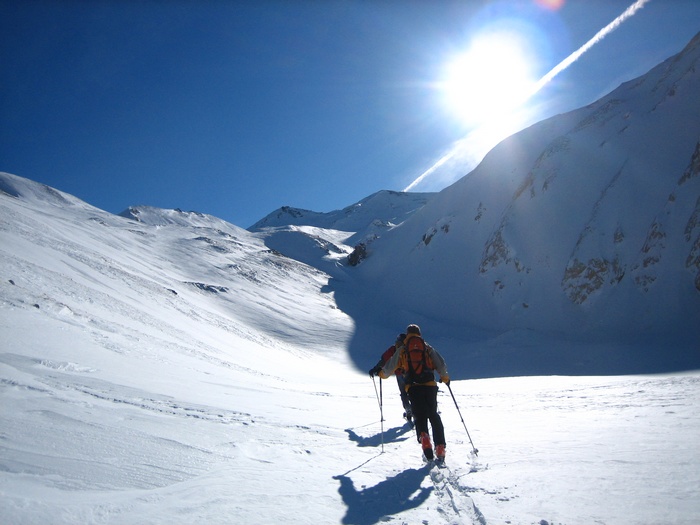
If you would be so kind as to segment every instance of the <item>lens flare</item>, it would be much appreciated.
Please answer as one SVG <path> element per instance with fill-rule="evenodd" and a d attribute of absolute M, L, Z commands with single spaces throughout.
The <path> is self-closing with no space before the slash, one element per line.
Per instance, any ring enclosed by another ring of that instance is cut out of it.
<path fill-rule="evenodd" d="M 562 8 L 566 0 L 535 0 L 535 4 L 539 6 L 553 11 L 558 10 Z"/>

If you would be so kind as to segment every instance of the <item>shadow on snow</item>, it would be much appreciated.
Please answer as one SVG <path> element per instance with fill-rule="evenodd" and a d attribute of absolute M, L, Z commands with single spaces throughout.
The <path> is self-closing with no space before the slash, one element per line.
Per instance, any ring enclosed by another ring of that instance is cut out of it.
<path fill-rule="evenodd" d="M 340 482 L 339 493 L 347 507 L 347 512 L 342 521 L 344 525 L 372 525 L 382 521 L 385 517 L 399 513 L 419 506 L 428 499 L 434 487 L 421 487 L 422 482 L 430 471 L 429 465 L 418 469 L 408 469 L 371 487 L 366 487 L 359 490 L 355 487 L 352 479 L 346 473 L 332 478 Z"/>
<path fill-rule="evenodd" d="M 356 443 L 360 447 L 378 447 L 384 444 L 404 441 L 410 438 L 404 435 L 412 431 L 412 426 L 407 423 L 402 426 L 385 430 L 383 434 L 381 433 L 366 437 L 360 436 L 350 428 L 346 429 L 345 430 L 350 440 Z"/>

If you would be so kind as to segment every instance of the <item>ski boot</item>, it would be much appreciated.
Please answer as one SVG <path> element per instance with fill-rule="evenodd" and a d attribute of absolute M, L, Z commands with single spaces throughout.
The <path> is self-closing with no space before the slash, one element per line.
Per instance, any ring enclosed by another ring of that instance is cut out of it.
<path fill-rule="evenodd" d="M 420 436 L 420 441 L 422 448 L 424 456 L 428 461 L 432 461 L 434 456 L 431 442 L 429 436 L 426 432 L 422 432 Z"/>
<path fill-rule="evenodd" d="M 435 453 L 436 459 L 441 462 L 444 462 L 445 458 L 445 444 L 441 444 L 436 446 Z"/>

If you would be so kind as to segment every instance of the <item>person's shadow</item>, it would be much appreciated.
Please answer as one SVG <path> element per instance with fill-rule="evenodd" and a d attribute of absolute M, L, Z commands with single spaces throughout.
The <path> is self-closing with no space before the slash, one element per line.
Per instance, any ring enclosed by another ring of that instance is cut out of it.
<path fill-rule="evenodd" d="M 340 481 L 339 493 L 348 510 L 341 522 L 346 525 L 374 525 L 384 518 L 419 506 L 426 501 L 434 487 L 421 487 L 421 483 L 430 471 L 430 467 L 427 465 L 420 469 L 408 469 L 371 487 L 356 489 L 352 480 L 346 473 L 332 478 Z"/>
<path fill-rule="evenodd" d="M 407 423 L 400 427 L 395 427 L 387 430 L 383 433 L 376 434 L 372 436 L 366 437 L 360 436 L 350 428 L 346 429 L 345 430 L 350 440 L 356 443 L 360 447 L 379 447 L 383 443 L 385 444 L 395 442 L 405 441 L 409 437 L 404 437 L 405 434 L 412 431 L 413 427 Z"/>

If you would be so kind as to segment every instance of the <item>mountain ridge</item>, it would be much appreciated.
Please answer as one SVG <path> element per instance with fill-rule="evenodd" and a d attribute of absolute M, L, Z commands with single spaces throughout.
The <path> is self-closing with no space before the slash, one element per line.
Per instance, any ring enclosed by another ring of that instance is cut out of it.
<path fill-rule="evenodd" d="M 175 246 L 162 245 L 166 252 L 178 253 L 182 244 L 194 271 L 178 280 L 208 293 L 220 292 L 230 315 L 257 324 L 276 300 L 289 306 L 289 327 L 300 321 L 278 280 L 269 287 L 270 296 L 247 311 L 245 299 L 227 295 L 241 278 L 265 285 L 266 270 L 237 261 L 223 263 L 218 257 L 238 259 L 237 251 L 248 245 L 272 267 L 299 265 L 304 276 L 313 276 L 309 292 L 353 320 L 354 330 L 347 347 L 352 359 L 362 369 L 379 340 L 392 341 L 397 330 L 411 322 L 425 323 L 431 337 L 452 361 L 475 376 L 533 373 L 628 373 L 654 370 L 656 360 L 663 371 L 700 366 L 697 343 L 700 337 L 700 116 L 698 68 L 700 40 L 697 36 L 682 52 L 588 106 L 542 121 L 500 142 L 471 173 L 435 195 L 380 191 L 346 208 L 325 214 L 283 207 L 246 230 L 206 214 L 136 206 L 115 217 L 59 191 L 8 174 L 0 178 L 0 189 L 6 196 L 27 198 L 89 215 L 88 224 L 115 225 L 153 240 L 160 238 L 133 225 L 170 231 L 185 228 Z M 216 268 L 205 280 L 194 261 L 196 256 L 212 257 Z M 352 268 L 347 258 L 360 243 L 365 251 L 357 266 Z M 326 321 L 301 315 L 316 327 Z M 510 358 L 527 354 L 530 363 Z"/>
<path fill-rule="evenodd" d="M 258 231 L 266 227 L 295 226 L 304 225 L 344 231 L 357 232 L 362 230 L 375 220 L 388 225 L 401 223 L 417 209 L 424 206 L 436 193 L 411 193 L 388 190 L 380 190 L 361 200 L 342 209 L 329 212 L 317 212 L 288 206 L 284 206 L 272 212 L 247 229 L 251 231 Z"/>
<path fill-rule="evenodd" d="M 500 142 L 472 172 L 446 189 L 407 221 L 375 242 L 373 252 L 358 270 L 380 297 L 387 297 L 389 309 L 403 310 L 410 299 L 396 275 L 409 280 L 423 302 L 421 314 L 447 318 L 450 324 L 492 330 L 518 329 L 575 333 L 590 338 L 661 334 L 690 341 L 700 341 L 700 291 L 696 287 L 699 270 L 697 255 L 700 232 L 697 228 L 699 181 L 697 171 L 700 131 L 700 84 L 697 71 L 700 52 L 697 36 L 683 51 L 589 106 L 542 121 Z M 453 260 L 461 260 L 460 272 L 455 275 L 447 271 Z"/>

